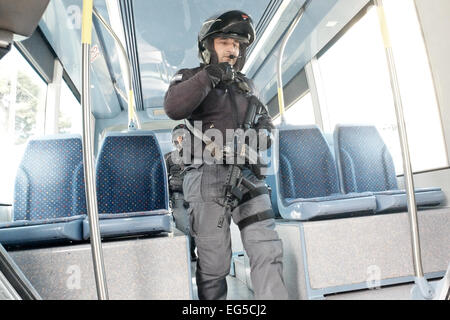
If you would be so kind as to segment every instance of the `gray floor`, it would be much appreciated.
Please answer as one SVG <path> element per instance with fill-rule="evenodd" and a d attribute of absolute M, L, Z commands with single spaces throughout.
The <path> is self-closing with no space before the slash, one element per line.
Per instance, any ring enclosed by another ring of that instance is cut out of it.
<path fill-rule="evenodd" d="M 411 290 L 414 285 L 414 283 L 405 284 L 385 287 L 369 290 L 364 290 L 328 295 L 324 298 L 327 300 L 409 300 L 410 298 Z M 228 291 L 227 300 L 253 300 L 254 298 L 253 292 L 247 288 L 245 284 L 234 276 L 227 276 Z M 191 266 L 193 286 L 193 299 L 198 301 L 197 289 L 195 282 L 195 262 L 192 262 Z M 431 281 L 431 283 L 438 281 L 440 279 Z"/>
<path fill-rule="evenodd" d="M 232 276 L 228 276 L 227 279 L 228 289 L 228 293 L 227 300 L 252 300 L 254 299 L 254 295 L 252 291 L 248 289 L 246 285 L 243 282 Z"/>

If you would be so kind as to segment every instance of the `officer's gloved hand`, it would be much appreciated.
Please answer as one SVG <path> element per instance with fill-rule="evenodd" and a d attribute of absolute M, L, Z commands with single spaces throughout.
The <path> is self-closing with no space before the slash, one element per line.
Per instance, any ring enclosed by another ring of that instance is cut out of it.
<path fill-rule="evenodd" d="M 216 64 L 211 64 L 206 66 L 205 69 L 207 72 L 209 77 L 213 84 L 213 86 L 216 86 L 221 81 L 225 82 L 229 81 L 233 81 L 235 77 L 235 71 L 231 65 L 227 62 L 224 62 Z"/>
<path fill-rule="evenodd" d="M 169 189 L 172 191 L 177 191 L 182 192 L 183 179 L 180 177 L 176 176 L 172 176 L 170 177 L 169 178 Z"/>
<path fill-rule="evenodd" d="M 257 130 L 261 129 L 265 129 L 269 131 L 270 131 L 276 128 L 275 127 L 273 124 L 272 119 L 268 116 L 261 116 L 258 120 L 255 126 L 255 127 Z"/>
<path fill-rule="evenodd" d="M 257 179 L 262 180 L 264 180 L 266 177 L 264 168 L 268 167 L 262 164 L 251 164 L 253 165 L 249 165 L 250 169 L 254 175 L 255 175 Z"/>
<path fill-rule="evenodd" d="M 255 126 L 255 128 L 258 133 L 258 149 L 259 151 L 263 151 L 270 148 L 271 146 L 271 133 L 274 128 L 275 130 L 275 128 L 270 117 L 268 116 L 263 116 L 258 119 L 258 120 Z"/>

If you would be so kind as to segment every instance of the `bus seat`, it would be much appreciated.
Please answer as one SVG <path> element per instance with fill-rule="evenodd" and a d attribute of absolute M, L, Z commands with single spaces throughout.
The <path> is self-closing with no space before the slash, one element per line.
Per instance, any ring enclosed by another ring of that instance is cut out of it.
<path fill-rule="evenodd" d="M 30 140 L 27 145 L 21 162 L 18 168 L 15 182 L 13 212 L 13 221 L 0 223 L 0 242 L 4 245 L 20 245 L 69 240 L 82 240 L 82 220 L 86 215 L 85 192 L 83 174 L 82 144 L 80 135 L 68 135 L 64 134 L 44 137 Z"/>
<path fill-rule="evenodd" d="M 326 141 L 329 147 L 333 157 L 335 160 L 334 140 L 333 133 L 323 133 Z"/>
<path fill-rule="evenodd" d="M 100 232 L 102 237 L 113 237 L 131 235 L 153 234 L 170 231 L 170 216 L 168 210 L 168 187 L 164 159 L 154 133 L 150 131 L 132 131 L 123 133 L 117 132 L 107 133 L 104 139 L 97 159 L 96 174 L 97 194 Z M 83 223 L 83 239 L 88 239 L 90 235 L 89 221 L 87 217 Z"/>
<path fill-rule="evenodd" d="M 279 213 L 285 219 L 304 220 L 351 216 L 358 213 L 373 213 L 376 205 L 374 196 L 370 192 L 344 195 L 340 193 L 335 162 L 330 149 L 320 129 L 316 125 L 310 126 L 284 126 L 279 129 L 279 150 L 274 151 L 274 161 L 278 161 L 279 169 L 273 177 L 268 177 L 267 181 L 276 194 L 276 200 Z"/>
<path fill-rule="evenodd" d="M 341 188 L 344 193 L 357 192 L 373 192 L 376 198 L 377 204 L 377 212 L 396 210 L 403 210 L 407 208 L 407 198 L 404 190 L 399 190 L 396 177 L 394 164 L 390 153 L 375 126 L 363 125 L 337 125 L 334 132 L 335 147 L 335 151 L 341 183 Z M 416 202 L 418 206 L 424 206 L 439 205 L 445 198 L 443 191 L 439 188 L 419 188 L 415 190 L 416 196 Z"/>

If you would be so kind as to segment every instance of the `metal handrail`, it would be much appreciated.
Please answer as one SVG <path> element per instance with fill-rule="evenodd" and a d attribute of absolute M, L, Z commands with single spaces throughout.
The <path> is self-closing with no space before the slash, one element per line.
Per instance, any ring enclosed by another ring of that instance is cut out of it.
<path fill-rule="evenodd" d="M 417 210 L 414 189 L 414 184 L 406 127 L 402 102 L 399 84 L 397 76 L 395 62 L 393 53 L 382 0 L 373 0 L 377 8 L 381 31 L 385 49 L 386 57 L 388 64 L 391 86 L 393 94 L 399 135 L 402 154 L 407 201 L 411 233 L 412 251 L 415 276 L 415 280 L 424 298 L 430 299 L 433 295 L 433 290 L 424 277 L 421 254 Z"/>
<path fill-rule="evenodd" d="M 114 39 L 118 45 L 120 49 L 120 51 L 124 57 L 126 61 L 126 69 L 128 84 L 128 100 L 127 98 L 128 104 L 128 125 L 129 129 L 141 129 L 141 125 L 136 109 L 134 102 L 134 96 L 132 87 L 132 83 L 131 64 L 128 58 L 126 50 L 121 41 L 117 35 L 111 27 L 106 21 L 99 13 L 95 7 L 93 7 L 93 13 L 99 20 L 106 29 Z"/>
<path fill-rule="evenodd" d="M 26 277 L 1 244 L 0 245 L 0 273 L 2 273 L 11 286 L 14 291 L 10 293 L 15 296 L 17 294 L 24 300 L 43 300 L 39 294 Z"/>
<path fill-rule="evenodd" d="M 93 259 L 93 263 L 98 297 L 101 301 L 108 299 L 108 294 L 103 256 L 99 226 L 98 210 L 96 188 L 93 140 L 91 124 L 90 84 L 90 71 L 89 73 L 91 36 L 92 30 L 92 18 L 93 0 L 83 0 L 82 35 L 82 90 L 81 94 L 82 98 L 83 132 L 83 162 L 86 192 L 86 201 L 89 220 L 91 247 Z"/>
<path fill-rule="evenodd" d="M 302 6 L 299 10 L 282 40 L 280 46 L 277 64 L 277 87 L 279 107 L 280 112 L 281 122 L 283 125 L 285 122 L 285 111 L 284 98 L 282 78 L 282 61 L 285 48 L 287 43 L 289 39 L 299 22 L 302 18 L 305 11 L 311 0 L 307 0 Z"/>

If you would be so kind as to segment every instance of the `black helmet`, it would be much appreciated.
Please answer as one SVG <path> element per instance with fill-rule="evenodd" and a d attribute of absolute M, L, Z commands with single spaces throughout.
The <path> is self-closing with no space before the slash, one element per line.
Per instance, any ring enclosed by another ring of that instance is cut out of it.
<path fill-rule="evenodd" d="M 217 56 L 215 52 L 212 39 L 218 37 L 234 38 L 240 42 L 240 51 L 239 56 L 234 67 L 237 71 L 241 70 L 245 62 L 245 56 L 246 48 L 254 41 L 255 33 L 251 17 L 242 11 L 232 10 L 221 14 L 215 15 L 207 19 L 203 24 L 198 36 L 199 59 L 206 64 L 217 63 Z"/>

